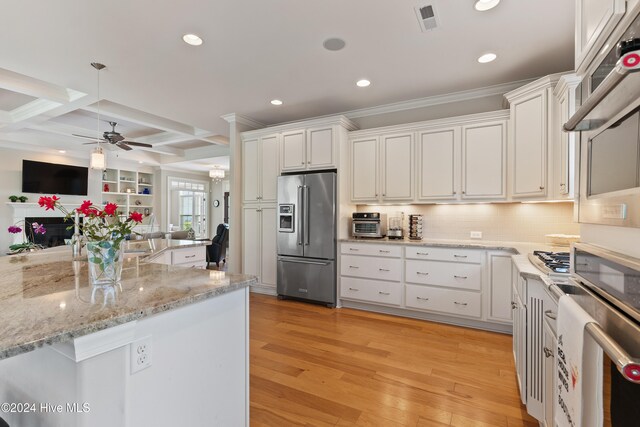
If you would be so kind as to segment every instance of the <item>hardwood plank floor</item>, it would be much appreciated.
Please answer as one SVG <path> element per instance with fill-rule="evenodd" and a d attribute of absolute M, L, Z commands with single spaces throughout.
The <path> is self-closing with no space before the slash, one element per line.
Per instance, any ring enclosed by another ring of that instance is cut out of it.
<path fill-rule="evenodd" d="M 250 331 L 250 410 L 251 426 L 439 426 L 478 427 L 492 426 L 509 427 L 538 425 L 520 403 L 511 349 L 511 336 L 349 309 L 335 309 L 289 301 L 280 301 L 270 296 L 251 294 Z"/>

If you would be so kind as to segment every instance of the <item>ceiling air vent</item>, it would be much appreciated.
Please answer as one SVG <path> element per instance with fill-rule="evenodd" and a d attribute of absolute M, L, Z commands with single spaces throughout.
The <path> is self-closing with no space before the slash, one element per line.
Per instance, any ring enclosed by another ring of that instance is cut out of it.
<path fill-rule="evenodd" d="M 422 32 L 429 31 L 435 29 L 438 25 L 436 21 L 435 12 L 433 5 L 425 5 L 423 6 L 419 6 L 415 8 L 416 13 Z"/>

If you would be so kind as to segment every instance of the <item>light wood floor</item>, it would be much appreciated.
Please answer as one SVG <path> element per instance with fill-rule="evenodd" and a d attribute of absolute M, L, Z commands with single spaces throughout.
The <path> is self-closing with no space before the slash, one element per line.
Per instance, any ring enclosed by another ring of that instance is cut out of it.
<path fill-rule="evenodd" d="M 538 426 L 520 403 L 512 358 L 511 336 L 349 309 L 332 309 L 289 301 L 279 301 L 274 297 L 252 294 L 250 317 L 250 374 L 251 426 L 461 426 Z"/>

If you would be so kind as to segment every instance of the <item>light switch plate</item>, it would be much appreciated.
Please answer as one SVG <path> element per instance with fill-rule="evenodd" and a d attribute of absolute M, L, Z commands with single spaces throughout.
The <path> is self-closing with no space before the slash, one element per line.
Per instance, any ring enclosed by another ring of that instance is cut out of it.
<path fill-rule="evenodd" d="M 482 239 L 482 232 L 480 231 L 471 231 L 470 234 L 470 238 L 473 239 Z"/>

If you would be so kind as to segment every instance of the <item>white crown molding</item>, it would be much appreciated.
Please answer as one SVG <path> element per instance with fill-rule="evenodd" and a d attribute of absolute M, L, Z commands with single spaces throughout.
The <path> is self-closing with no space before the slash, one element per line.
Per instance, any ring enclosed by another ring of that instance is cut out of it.
<path fill-rule="evenodd" d="M 475 89 L 428 97 L 405 101 L 373 107 L 348 111 L 342 114 L 350 119 L 359 118 L 421 108 L 487 97 L 497 95 L 503 95 L 508 92 L 534 81 L 534 79 L 528 79 L 507 83 L 501 84 Z"/>
<path fill-rule="evenodd" d="M 522 97 L 538 91 L 545 88 L 554 87 L 558 82 L 563 75 L 569 74 L 573 73 L 570 71 L 548 75 L 533 81 L 528 84 L 523 86 L 504 94 L 505 99 L 510 103 L 514 99 Z"/>
<path fill-rule="evenodd" d="M 232 114 L 228 114 L 220 116 L 223 120 L 227 121 L 229 124 L 236 123 L 251 127 L 254 129 L 265 127 L 265 124 L 242 115 L 234 113 L 230 113 Z"/>
<path fill-rule="evenodd" d="M 299 121 L 288 122 L 271 126 L 269 126 L 259 129 L 247 131 L 242 133 L 243 138 L 253 137 L 302 128 L 302 127 L 307 128 L 322 126 L 339 125 L 350 131 L 358 129 L 357 125 L 343 115 L 334 115 L 330 116 L 326 116 Z"/>
<path fill-rule="evenodd" d="M 568 89 L 572 89 L 576 87 L 580 84 L 581 80 L 575 73 L 571 74 L 563 75 L 559 80 L 554 90 L 554 95 L 557 96 Z"/>

